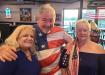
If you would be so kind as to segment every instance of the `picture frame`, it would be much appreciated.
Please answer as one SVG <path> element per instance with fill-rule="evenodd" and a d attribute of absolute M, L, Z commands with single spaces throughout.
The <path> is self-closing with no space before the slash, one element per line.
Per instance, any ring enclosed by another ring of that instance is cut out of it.
<path fill-rule="evenodd" d="M 31 10 L 31 8 L 20 8 L 20 21 L 32 21 Z"/>

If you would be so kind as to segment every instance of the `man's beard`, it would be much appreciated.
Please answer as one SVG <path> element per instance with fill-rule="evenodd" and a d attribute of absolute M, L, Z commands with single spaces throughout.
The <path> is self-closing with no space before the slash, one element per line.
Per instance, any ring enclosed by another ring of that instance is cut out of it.
<path fill-rule="evenodd" d="M 54 25 L 46 25 L 45 28 L 45 32 L 48 33 L 50 31 L 53 26 Z"/>

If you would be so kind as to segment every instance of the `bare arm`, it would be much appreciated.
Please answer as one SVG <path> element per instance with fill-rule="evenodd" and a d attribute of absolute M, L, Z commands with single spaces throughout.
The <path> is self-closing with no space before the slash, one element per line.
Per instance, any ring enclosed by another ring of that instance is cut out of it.
<path fill-rule="evenodd" d="M 64 38 L 66 42 L 66 48 L 68 48 L 73 41 L 73 39 L 68 33 L 64 32 Z"/>
<path fill-rule="evenodd" d="M 64 32 L 64 38 L 67 44 L 72 42 L 73 40 L 73 39 L 68 33 Z"/>

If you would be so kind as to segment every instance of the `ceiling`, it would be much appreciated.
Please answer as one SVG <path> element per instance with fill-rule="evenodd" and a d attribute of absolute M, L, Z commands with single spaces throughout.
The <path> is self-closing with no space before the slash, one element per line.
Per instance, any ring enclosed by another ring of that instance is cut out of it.
<path fill-rule="evenodd" d="M 59 3 L 72 3 L 80 0 L 32 0 L 35 2 L 46 2 Z"/>
<path fill-rule="evenodd" d="M 33 4 L 38 3 L 42 4 L 47 3 L 73 3 L 78 1 L 80 0 L 4 0 L 6 1 L 2 0 L 0 3 L 1 4 Z"/>
<path fill-rule="evenodd" d="M 89 2 L 88 3 L 88 7 L 94 7 L 101 6 L 105 6 L 105 0 L 88 0 Z"/>

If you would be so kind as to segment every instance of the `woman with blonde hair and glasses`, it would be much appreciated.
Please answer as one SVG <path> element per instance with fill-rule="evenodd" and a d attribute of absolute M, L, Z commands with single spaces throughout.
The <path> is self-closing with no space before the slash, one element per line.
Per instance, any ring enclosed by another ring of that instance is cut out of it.
<path fill-rule="evenodd" d="M 0 61 L 0 75 L 40 75 L 40 70 L 41 68 L 39 63 L 36 57 L 35 52 L 35 47 L 34 42 L 35 44 L 35 38 L 34 40 L 35 36 L 35 28 L 34 30 L 33 26 L 29 25 L 20 25 L 22 26 L 18 26 L 10 36 L 5 40 L 5 44 L 13 47 L 17 49 L 17 52 L 16 53 L 18 57 L 16 60 L 12 61 L 6 61 L 4 62 Z M 33 51 L 34 48 L 34 53 Z M 7 58 L 9 59 L 8 56 Z"/>
<path fill-rule="evenodd" d="M 97 24 L 93 21 L 89 21 L 89 22 L 91 26 L 91 31 L 90 36 L 92 41 L 98 43 L 100 43 L 100 30 L 97 26 Z"/>
<path fill-rule="evenodd" d="M 90 39 L 91 27 L 87 20 L 86 20 L 80 19 L 82 20 L 78 20 L 76 23 L 76 29 L 75 27 L 76 33 L 76 40 L 75 38 L 74 42 L 70 43 L 68 47 L 67 48 L 68 51 L 67 52 L 70 56 L 69 62 L 69 66 L 64 70 L 62 72 L 63 74 L 61 75 L 105 75 L 105 50 L 100 45 L 96 43 L 91 41 Z"/>

